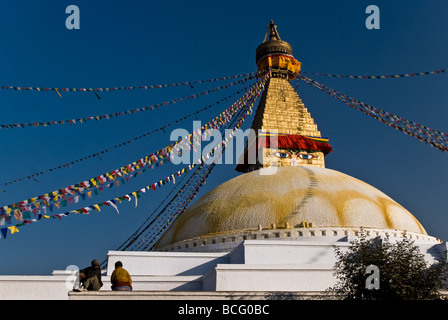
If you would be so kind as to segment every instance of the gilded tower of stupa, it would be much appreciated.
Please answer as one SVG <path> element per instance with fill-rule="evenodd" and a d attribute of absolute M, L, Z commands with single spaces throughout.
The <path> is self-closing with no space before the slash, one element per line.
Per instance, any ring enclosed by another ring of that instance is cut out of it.
<path fill-rule="evenodd" d="M 267 82 L 253 121 L 252 128 L 257 134 L 257 139 L 248 142 L 249 147 L 245 150 L 245 157 L 241 158 L 236 170 L 242 172 L 247 172 L 263 167 L 280 166 L 278 167 L 303 165 L 310 166 L 325 167 L 324 156 L 330 152 L 331 148 L 328 143 L 328 139 L 323 138 L 312 117 L 290 82 L 296 78 L 300 70 L 301 63 L 294 58 L 291 45 L 281 39 L 276 26 L 271 19 L 263 42 L 256 50 L 256 64 L 260 73 L 270 70 L 272 75 Z M 248 148 L 258 141 L 258 164 L 251 165 L 247 155 Z M 276 148 L 270 148 L 269 144 L 275 138 Z"/>

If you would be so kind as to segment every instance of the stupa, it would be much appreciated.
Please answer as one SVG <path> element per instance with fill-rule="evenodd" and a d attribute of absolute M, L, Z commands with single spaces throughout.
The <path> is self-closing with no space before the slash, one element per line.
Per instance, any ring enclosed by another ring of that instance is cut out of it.
<path fill-rule="evenodd" d="M 158 250 L 228 250 L 231 245 L 228 238 L 235 239 L 234 246 L 244 239 L 259 239 L 267 229 L 270 233 L 281 234 L 281 238 L 299 239 L 303 236 L 311 234 L 328 236 L 355 235 L 361 228 L 375 230 L 373 234 L 383 234 L 393 230 L 405 231 L 420 239 L 431 239 L 417 219 L 407 210 L 388 196 L 372 186 L 346 174 L 325 168 L 325 158 L 332 150 L 328 139 L 323 138 L 309 112 L 290 83 L 299 73 L 301 65 L 293 56 L 291 46 L 281 39 L 276 26 L 270 21 L 264 42 L 256 49 L 256 63 L 260 72 L 271 70 L 272 76 L 267 83 L 256 112 L 252 127 L 258 134 L 249 144 L 236 169 L 245 173 L 222 184 L 200 199 L 181 215 L 163 235 L 158 244 Z M 254 164 L 248 164 L 247 151 L 255 143 L 259 161 Z M 269 142 L 273 136 L 276 141 L 273 149 Z M 226 238 L 225 245 L 221 241 L 222 236 Z"/>
<path fill-rule="evenodd" d="M 235 169 L 242 174 L 218 186 L 199 199 L 173 222 L 157 243 L 155 252 L 109 251 L 107 275 L 111 275 L 115 261 L 120 260 L 133 277 L 134 290 L 145 290 L 149 292 L 165 292 L 188 291 L 187 298 L 201 297 L 200 292 L 224 292 L 233 299 L 238 291 L 243 298 L 248 293 L 285 291 L 300 292 L 323 292 L 335 283 L 333 269 L 335 261 L 334 246 L 344 247 L 363 230 L 368 236 L 401 239 L 403 230 L 418 245 L 429 262 L 446 250 L 445 242 L 429 235 L 414 215 L 384 193 L 369 184 L 344 173 L 326 168 L 325 157 L 333 152 L 328 139 L 322 136 L 314 120 L 290 82 L 298 76 L 302 64 L 293 56 L 291 45 L 280 38 L 277 28 L 271 20 L 264 40 L 256 50 L 256 63 L 260 72 L 269 70 L 271 74 L 259 103 L 252 126 L 258 135 L 247 143 L 247 150 L 255 144 L 258 159 L 257 163 L 248 163 L 245 151 Z"/>

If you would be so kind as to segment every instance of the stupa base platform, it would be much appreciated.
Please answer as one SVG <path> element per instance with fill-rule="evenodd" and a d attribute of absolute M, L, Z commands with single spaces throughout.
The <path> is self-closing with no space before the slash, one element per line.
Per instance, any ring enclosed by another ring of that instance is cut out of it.
<path fill-rule="evenodd" d="M 336 299 L 334 294 L 327 292 L 296 292 L 292 291 L 282 292 L 267 291 L 259 292 L 237 291 L 200 291 L 196 292 L 186 291 L 132 291 L 128 292 L 112 291 L 84 291 L 82 292 L 68 292 L 69 300 L 331 300 Z"/>

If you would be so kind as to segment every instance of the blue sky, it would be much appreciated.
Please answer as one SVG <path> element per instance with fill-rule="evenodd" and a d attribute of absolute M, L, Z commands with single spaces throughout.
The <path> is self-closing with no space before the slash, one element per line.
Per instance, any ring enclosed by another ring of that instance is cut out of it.
<path fill-rule="evenodd" d="M 113 87 L 172 83 L 213 78 L 256 71 L 254 50 L 262 41 L 270 18 L 276 23 L 282 39 L 290 43 L 303 71 L 355 75 L 397 74 L 445 69 L 448 44 L 446 12 L 448 3 L 441 1 L 283 1 L 279 2 L 265 1 L 55 1 L 1 1 L 0 8 L 1 49 L 0 54 L 0 85 L 48 87 Z M 445 200 L 448 187 L 447 154 L 391 128 L 302 82 L 297 91 L 314 118 L 322 135 L 329 138 L 334 150 L 326 159 L 326 166 L 353 176 L 375 186 L 412 212 L 431 235 L 448 241 L 448 217 Z M 168 186 L 140 197 L 137 208 L 133 201 L 119 206 L 120 215 L 110 208 L 88 215 L 72 215 L 59 221 L 51 219 L 20 227 L 20 232 L 0 240 L 0 274 L 50 274 L 53 269 L 64 269 L 69 265 L 87 266 L 93 258 L 105 259 L 108 250 L 114 250 L 141 224 L 170 191 Z M 74 160 L 138 136 L 206 106 L 232 93 L 234 89 L 228 89 L 196 99 L 144 113 L 74 126 L 61 126 L 0 130 L 0 181 L 9 181 Z M 1 124 L 71 119 L 116 112 L 159 103 L 206 90 L 224 83 L 216 83 L 162 89 L 100 93 L 101 101 L 90 93 L 62 93 L 62 99 L 55 93 L 0 91 Z M 447 74 L 420 77 L 380 80 L 339 79 L 311 76 L 315 80 L 374 106 L 443 132 L 448 132 Z M 170 144 L 169 133 L 161 131 L 96 159 L 87 160 L 73 166 L 39 176 L 36 181 L 30 180 L 6 186 L 0 194 L 0 206 L 37 196 L 115 169 Z M 82 206 L 110 199 L 146 186 L 178 170 L 174 165 L 167 165 L 138 176 L 126 185 L 104 192 Z M 219 165 L 213 172 L 198 196 L 238 174 L 232 165 Z M 65 8 L 72 3 L 80 8 L 80 30 L 67 30 Z M 380 8 L 380 30 L 367 30 L 365 8 L 373 3 Z M 210 108 L 197 117 L 205 123 L 219 113 L 231 102 Z M 191 131 L 192 118 L 178 125 Z M 244 128 L 250 127 L 252 117 L 247 120 Z"/>

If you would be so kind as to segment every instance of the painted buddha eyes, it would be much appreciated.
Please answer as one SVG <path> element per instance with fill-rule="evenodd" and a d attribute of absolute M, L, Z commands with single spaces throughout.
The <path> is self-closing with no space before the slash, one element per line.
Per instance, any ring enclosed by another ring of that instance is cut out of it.
<path fill-rule="evenodd" d="M 301 159 L 308 160 L 314 158 L 314 156 L 309 154 L 300 154 L 298 155 Z"/>
<path fill-rule="evenodd" d="M 278 152 L 277 151 L 276 156 L 282 159 L 290 158 L 291 156 L 291 154 L 286 152 Z M 300 159 L 307 160 L 313 159 L 316 156 L 309 154 L 297 154 L 297 155 Z"/>
<path fill-rule="evenodd" d="M 283 158 L 286 158 L 290 157 L 290 154 L 288 153 L 281 152 L 277 152 L 276 155 L 277 157 L 285 159 Z"/>

